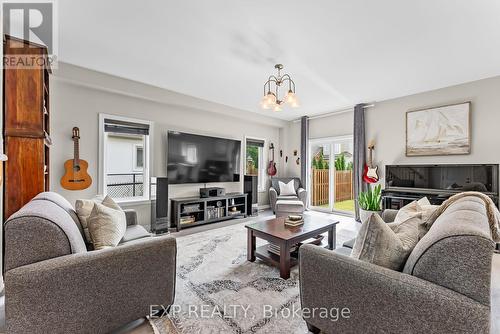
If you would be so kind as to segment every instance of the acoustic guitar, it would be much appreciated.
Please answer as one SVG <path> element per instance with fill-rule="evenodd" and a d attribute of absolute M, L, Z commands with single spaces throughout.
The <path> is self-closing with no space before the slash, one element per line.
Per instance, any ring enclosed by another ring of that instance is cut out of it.
<path fill-rule="evenodd" d="M 369 158 L 367 164 L 365 164 L 363 175 L 363 180 L 367 183 L 375 183 L 379 181 L 379 177 L 377 172 L 378 168 L 378 166 L 373 166 L 372 154 L 372 150 L 373 152 L 375 146 L 373 142 L 372 141 L 368 144 L 369 154 Z"/>
<path fill-rule="evenodd" d="M 73 127 L 73 133 L 72 138 L 74 142 L 74 158 L 66 161 L 64 165 L 65 173 L 61 179 L 61 185 L 64 189 L 71 190 L 82 190 L 88 188 L 92 184 L 92 180 L 90 176 L 87 171 L 88 167 L 88 162 L 79 158 L 79 143 L 80 135 L 78 127 Z"/>
<path fill-rule="evenodd" d="M 268 166 L 267 171 L 268 175 L 273 176 L 275 176 L 277 173 L 276 163 L 274 161 L 274 145 L 272 142 L 270 145 L 270 150 L 272 153 L 272 158 L 269 163 Z"/>

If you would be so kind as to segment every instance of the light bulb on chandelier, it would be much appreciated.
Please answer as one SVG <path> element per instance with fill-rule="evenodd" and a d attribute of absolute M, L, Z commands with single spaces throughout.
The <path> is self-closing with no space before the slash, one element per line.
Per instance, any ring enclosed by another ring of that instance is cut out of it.
<path fill-rule="evenodd" d="M 299 106 L 298 100 L 295 93 L 291 90 L 290 89 L 285 97 L 285 102 L 289 104 L 293 107 L 295 108 Z"/>
<path fill-rule="evenodd" d="M 278 64 L 274 66 L 278 70 L 277 76 L 273 75 L 270 76 L 264 85 L 264 95 L 261 102 L 261 107 L 264 109 L 272 109 L 275 111 L 281 111 L 283 104 L 289 105 L 293 108 L 299 107 L 298 99 L 295 93 L 295 83 L 288 74 L 281 75 L 281 71 L 284 65 Z M 280 100 L 280 89 L 283 85 L 287 85 L 288 89 L 287 94 Z"/>

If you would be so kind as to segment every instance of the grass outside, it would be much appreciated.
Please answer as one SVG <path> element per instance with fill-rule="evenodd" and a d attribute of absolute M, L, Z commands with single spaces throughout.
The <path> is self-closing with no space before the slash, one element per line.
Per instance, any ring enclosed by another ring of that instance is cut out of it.
<path fill-rule="evenodd" d="M 343 211 L 354 212 L 354 207 L 355 207 L 353 198 L 352 200 L 349 200 L 337 202 L 334 205 L 334 209 L 336 210 Z M 324 204 L 326 205 L 321 205 L 320 207 L 328 208 L 329 206 L 329 204 Z"/>

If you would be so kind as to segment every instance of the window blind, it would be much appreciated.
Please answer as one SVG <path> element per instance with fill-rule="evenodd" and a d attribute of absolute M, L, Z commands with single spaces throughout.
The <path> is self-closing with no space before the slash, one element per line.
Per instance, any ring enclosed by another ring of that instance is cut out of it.
<path fill-rule="evenodd" d="M 104 121 L 104 131 L 107 132 L 126 134 L 149 135 L 149 124 L 136 123 L 105 118 Z"/>
<path fill-rule="evenodd" d="M 248 146 L 264 147 L 264 141 L 257 140 L 251 139 L 247 139 L 246 144 Z"/>

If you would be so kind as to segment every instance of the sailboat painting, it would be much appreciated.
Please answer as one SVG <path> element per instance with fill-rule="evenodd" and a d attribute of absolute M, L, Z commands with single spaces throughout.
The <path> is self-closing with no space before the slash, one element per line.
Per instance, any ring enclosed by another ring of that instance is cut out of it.
<path fill-rule="evenodd" d="M 406 156 L 451 155 L 470 154 L 470 102 L 457 104 L 407 112 L 406 117 L 407 124 L 406 139 Z"/>

